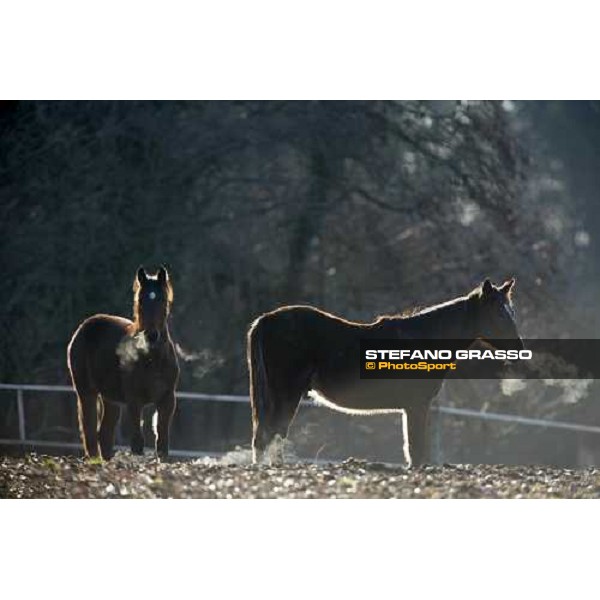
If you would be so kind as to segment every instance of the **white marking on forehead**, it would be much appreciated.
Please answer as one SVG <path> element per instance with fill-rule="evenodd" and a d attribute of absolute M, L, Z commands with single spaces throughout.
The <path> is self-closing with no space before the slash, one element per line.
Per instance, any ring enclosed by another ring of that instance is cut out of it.
<path fill-rule="evenodd" d="M 152 291 L 149 294 L 149 298 L 152 300 L 156 299 L 156 292 Z"/>

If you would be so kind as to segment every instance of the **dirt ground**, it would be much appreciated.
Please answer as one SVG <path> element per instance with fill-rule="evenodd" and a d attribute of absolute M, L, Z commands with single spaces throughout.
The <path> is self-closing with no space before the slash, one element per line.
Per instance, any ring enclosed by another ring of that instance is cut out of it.
<path fill-rule="evenodd" d="M 0 457 L 0 497 L 8 498 L 366 498 L 600 498 L 600 468 L 572 470 L 533 466 L 459 465 L 430 466 L 414 469 L 350 459 L 340 463 L 324 464 L 291 463 L 275 467 L 249 464 L 244 452 L 223 457 L 161 463 L 150 457 L 134 457 L 126 453 L 119 454 L 110 462 L 95 464 L 72 457 L 55 457 L 31 454 L 20 457 Z"/>

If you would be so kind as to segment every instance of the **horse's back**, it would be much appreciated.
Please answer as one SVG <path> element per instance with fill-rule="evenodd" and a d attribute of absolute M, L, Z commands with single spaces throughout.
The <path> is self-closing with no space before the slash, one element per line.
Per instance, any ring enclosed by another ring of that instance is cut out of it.
<path fill-rule="evenodd" d="M 116 346 L 119 342 L 128 332 L 133 324 L 130 320 L 117 316 L 102 314 L 98 314 L 84 320 L 79 326 L 73 335 L 69 347 L 69 355 L 73 352 L 75 348 L 86 346 L 90 348 L 98 348 L 108 345 L 112 345 Z"/>
<path fill-rule="evenodd" d="M 337 325 L 345 327 L 350 326 L 366 326 L 366 324 L 350 321 L 323 310 L 309 305 L 286 305 L 265 313 L 254 321 L 255 324 L 264 321 L 274 321 L 287 322 L 298 321 L 306 323 L 317 323 L 321 322 L 336 323 Z"/>
<path fill-rule="evenodd" d="M 306 305 L 291 305 L 281 307 L 266 313 L 254 321 L 251 331 L 261 328 L 265 333 L 285 338 L 293 337 L 297 343 L 298 336 L 315 341 L 320 345 L 326 338 L 335 339 L 349 335 L 354 336 L 367 333 L 374 325 L 369 323 L 361 323 L 349 321 L 317 308 Z"/>
<path fill-rule="evenodd" d="M 117 348 L 122 339 L 128 334 L 132 325 L 130 320 L 117 316 L 102 314 L 97 314 L 83 321 L 73 335 L 68 347 L 68 364 L 75 387 L 79 390 L 98 393 L 105 387 L 117 389 L 119 385 Z"/>

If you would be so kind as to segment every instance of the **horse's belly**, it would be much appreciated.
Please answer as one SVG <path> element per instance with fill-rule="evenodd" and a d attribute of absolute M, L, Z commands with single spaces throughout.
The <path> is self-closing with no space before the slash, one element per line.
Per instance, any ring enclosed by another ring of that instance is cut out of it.
<path fill-rule="evenodd" d="M 442 382 L 441 380 L 358 380 L 348 384 L 320 384 L 315 381 L 309 396 L 316 402 L 344 412 L 381 412 L 401 410 L 412 406 L 430 402 L 438 392 Z"/>
<path fill-rule="evenodd" d="M 124 382 L 124 386 L 127 391 L 128 396 L 143 404 L 157 401 L 173 388 L 166 376 L 144 370 L 143 374 L 126 374 Z"/>

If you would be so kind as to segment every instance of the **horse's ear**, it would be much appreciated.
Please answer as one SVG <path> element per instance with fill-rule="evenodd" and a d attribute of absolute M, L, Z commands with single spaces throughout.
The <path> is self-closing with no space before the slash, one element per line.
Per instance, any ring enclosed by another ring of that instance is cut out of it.
<path fill-rule="evenodd" d="M 508 280 L 499 288 L 500 291 L 506 295 L 509 295 L 512 291 L 514 287 L 515 283 L 515 278 L 512 278 Z"/>
<path fill-rule="evenodd" d="M 161 265 L 158 271 L 157 277 L 160 284 L 166 289 L 167 295 L 167 299 L 169 303 L 173 303 L 173 289 L 167 269 Z"/>
<path fill-rule="evenodd" d="M 169 280 L 169 276 L 167 270 L 162 264 L 158 271 L 158 280 L 161 285 L 165 285 Z"/>
<path fill-rule="evenodd" d="M 491 282 L 487 277 L 483 282 L 481 286 L 482 296 L 484 297 L 488 297 L 492 294 L 493 290 L 493 286 Z"/>
<path fill-rule="evenodd" d="M 140 289 L 141 285 L 146 281 L 147 277 L 146 273 L 143 267 L 139 267 L 136 273 L 136 276 L 133 283 L 133 291 L 136 292 Z"/>

